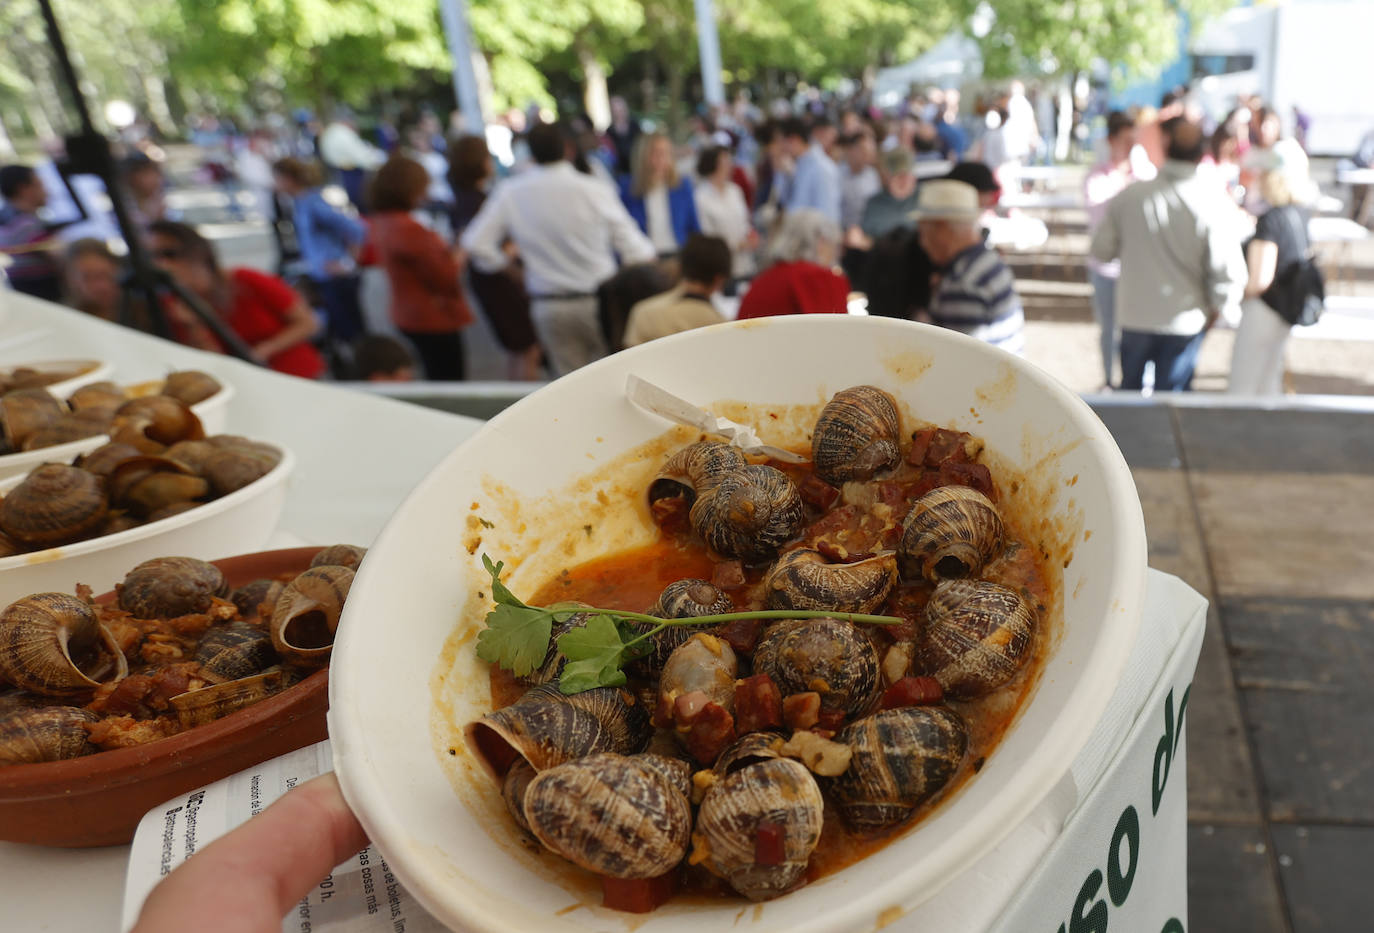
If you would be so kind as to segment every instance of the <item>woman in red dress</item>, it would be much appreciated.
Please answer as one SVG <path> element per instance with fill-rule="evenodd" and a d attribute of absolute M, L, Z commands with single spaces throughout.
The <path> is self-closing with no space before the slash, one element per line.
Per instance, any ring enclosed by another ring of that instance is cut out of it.
<path fill-rule="evenodd" d="M 245 267 L 222 271 L 212 245 L 187 224 L 157 220 L 149 226 L 149 245 L 153 260 L 185 289 L 203 301 L 250 349 L 257 362 L 281 372 L 313 380 L 325 371 L 325 362 L 311 342 L 320 325 L 305 300 L 280 278 Z M 174 335 L 181 343 L 215 352 L 224 352 L 224 346 L 211 329 L 178 300 L 169 301 L 165 309 Z"/>
<path fill-rule="evenodd" d="M 850 284 L 846 276 L 833 270 L 839 256 L 841 234 L 838 225 L 816 210 L 801 209 L 788 212 L 770 247 L 774 262 L 752 281 L 740 304 L 738 319 L 746 319 L 776 315 L 810 313 L 846 313 Z"/>

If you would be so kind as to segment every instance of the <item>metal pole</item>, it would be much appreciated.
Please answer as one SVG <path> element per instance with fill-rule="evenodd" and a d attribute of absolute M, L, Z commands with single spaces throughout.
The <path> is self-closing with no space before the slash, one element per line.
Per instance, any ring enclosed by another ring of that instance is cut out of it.
<path fill-rule="evenodd" d="M 484 131 L 485 119 L 472 58 L 473 51 L 468 23 L 466 0 L 439 0 L 439 6 L 453 64 L 452 75 L 456 96 L 464 125 L 468 131 L 479 135 Z"/>
<path fill-rule="evenodd" d="M 725 106 L 725 92 L 721 72 L 721 60 L 716 23 L 712 0 L 694 0 L 699 46 L 700 67 L 705 101 L 709 106 Z"/>

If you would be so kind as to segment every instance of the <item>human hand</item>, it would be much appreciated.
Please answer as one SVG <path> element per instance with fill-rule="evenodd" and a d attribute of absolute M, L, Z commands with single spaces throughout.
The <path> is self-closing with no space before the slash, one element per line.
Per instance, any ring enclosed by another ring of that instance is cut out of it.
<path fill-rule="evenodd" d="M 368 844 L 366 834 L 344 801 L 335 775 L 325 774 L 293 789 L 257 816 L 205 848 L 166 877 L 148 897 L 132 933 L 177 933 L 192 928 L 204 933 L 274 933 L 281 929 L 282 918 L 331 870 Z"/>

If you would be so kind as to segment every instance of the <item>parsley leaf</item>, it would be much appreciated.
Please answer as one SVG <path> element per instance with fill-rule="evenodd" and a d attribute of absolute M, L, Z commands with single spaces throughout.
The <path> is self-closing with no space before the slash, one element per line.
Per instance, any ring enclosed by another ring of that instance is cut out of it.
<path fill-rule="evenodd" d="M 557 639 L 558 650 L 568 659 L 558 683 L 564 694 L 572 694 L 602 686 L 618 686 L 626 683 L 626 676 L 620 668 L 624 660 L 625 643 L 613 618 L 606 615 L 595 615 L 582 626 L 565 633 Z"/>
<path fill-rule="evenodd" d="M 478 657 L 488 662 L 497 664 L 519 677 L 527 676 L 543 663 L 549 644 L 555 611 L 528 606 L 516 598 L 498 577 L 504 565 L 501 561 L 494 565 L 484 553 L 482 562 L 491 577 L 493 597 L 497 605 L 486 616 L 486 628 L 479 632 L 476 649 Z"/>

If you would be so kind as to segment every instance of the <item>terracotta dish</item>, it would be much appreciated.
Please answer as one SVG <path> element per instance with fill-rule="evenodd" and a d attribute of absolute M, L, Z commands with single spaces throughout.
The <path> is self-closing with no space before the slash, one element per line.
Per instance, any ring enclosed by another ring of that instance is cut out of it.
<path fill-rule="evenodd" d="M 207 725 L 156 742 L 63 761 L 0 767 L 0 840 L 38 845 L 88 847 L 129 843 L 143 814 L 163 802 L 260 762 L 327 738 L 328 670 L 321 670 L 284 692 Z M 237 556 L 212 562 L 224 572 L 231 588 L 255 579 L 303 572 L 320 547 L 299 547 Z M 110 602 L 113 592 L 98 597 L 97 602 Z"/>

